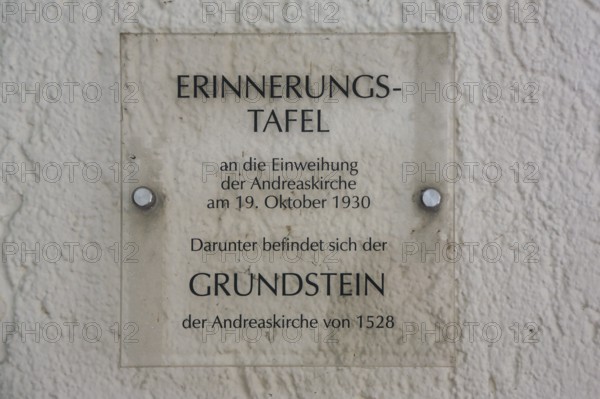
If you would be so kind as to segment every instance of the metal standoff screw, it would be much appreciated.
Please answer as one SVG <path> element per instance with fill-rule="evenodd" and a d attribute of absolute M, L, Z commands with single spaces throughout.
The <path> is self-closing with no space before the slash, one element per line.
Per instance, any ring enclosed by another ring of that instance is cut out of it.
<path fill-rule="evenodd" d="M 421 195 L 421 199 L 422 203 L 426 208 L 431 209 L 437 208 L 441 202 L 441 193 L 437 190 L 433 188 L 429 188 L 422 191 Z"/>
<path fill-rule="evenodd" d="M 140 186 L 135 189 L 132 194 L 132 201 L 138 208 L 146 210 L 150 208 L 155 205 L 156 201 L 156 196 L 152 190 L 144 186 Z"/>

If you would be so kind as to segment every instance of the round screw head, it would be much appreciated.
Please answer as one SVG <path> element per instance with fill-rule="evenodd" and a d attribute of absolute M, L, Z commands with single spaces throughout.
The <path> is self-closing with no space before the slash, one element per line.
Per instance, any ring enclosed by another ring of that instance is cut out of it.
<path fill-rule="evenodd" d="M 144 186 L 140 186 L 135 189 L 132 194 L 132 200 L 135 205 L 139 208 L 144 210 L 149 209 L 156 203 L 156 196 L 152 190 Z"/>
<path fill-rule="evenodd" d="M 421 199 L 422 203 L 426 208 L 431 209 L 437 208 L 441 202 L 441 193 L 437 190 L 433 188 L 429 188 L 424 190 L 421 194 Z"/>

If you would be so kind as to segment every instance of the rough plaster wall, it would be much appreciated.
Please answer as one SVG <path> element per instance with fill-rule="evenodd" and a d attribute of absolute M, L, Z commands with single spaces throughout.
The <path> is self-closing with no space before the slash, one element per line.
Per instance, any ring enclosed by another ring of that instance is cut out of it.
<path fill-rule="evenodd" d="M 0 159 L 4 162 L 98 162 L 104 174 L 98 183 L 87 183 L 77 170 L 73 184 L 64 178 L 58 183 L 22 181 L 12 178 L 0 184 L 0 233 L 3 242 L 26 243 L 29 249 L 37 243 L 98 242 L 104 250 L 100 262 L 86 262 L 76 252 L 74 261 L 49 262 L 12 256 L 3 261 L 0 277 L 0 316 L 3 322 L 96 322 L 104 329 L 100 343 L 89 344 L 76 335 L 72 343 L 64 338 L 55 343 L 35 342 L 35 335 L 12 338 L 3 347 L 0 368 L 0 398 L 41 397 L 341 397 L 388 398 L 411 397 L 595 398 L 599 396 L 600 295 L 597 262 L 600 254 L 599 185 L 599 39 L 600 4 L 594 0 L 540 2 L 538 24 L 518 24 L 507 17 L 508 2 L 501 2 L 505 15 L 498 23 L 487 23 L 478 13 L 473 23 L 463 18 L 455 23 L 412 17 L 403 22 L 401 2 L 369 1 L 341 2 L 338 24 L 313 23 L 309 17 L 291 24 L 276 15 L 273 24 L 264 18 L 256 24 L 211 18 L 203 24 L 200 2 L 143 2 L 136 23 L 113 24 L 108 2 L 102 6 L 106 16 L 97 23 L 84 22 L 78 13 L 74 22 L 21 22 L 13 16 L 0 24 L 2 81 L 32 84 L 36 82 L 98 82 L 103 89 L 103 98 L 94 104 L 83 100 L 79 90 L 72 103 L 11 99 L 1 104 Z M 409 368 L 355 369 L 339 368 L 178 368 L 118 369 L 118 346 L 107 328 L 119 319 L 119 269 L 108 249 L 119 237 L 119 191 L 108 166 L 119 160 L 119 104 L 114 101 L 109 87 L 119 80 L 119 31 L 194 32 L 356 32 L 455 31 L 458 82 L 499 82 L 506 93 L 513 82 L 538 82 L 540 89 L 537 105 L 503 100 L 493 104 L 479 99 L 457 105 L 458 134 L 457 151 L 458 161 L 499 162 L 508 176 L 497 183 L 461 180 L 456 187 L 456 228 L 458 242 L 497 242 L 506 250 L 511 243 L 535 242 L 539 248 L 539 263 L 487 262 L 480 257 L 457 265 L 457 305 L 459 322 L 496 322 L 504 328 L 501 341 L 491 344 L 481 339 L 460 342 L 456 368 Z M 507 167 L 516 162 L 536 162 L 541 173 L 538 184 L 515 184 Z M 540 328 L 539 344 L 514 343 L 509 325 L 534 321 Z"/>

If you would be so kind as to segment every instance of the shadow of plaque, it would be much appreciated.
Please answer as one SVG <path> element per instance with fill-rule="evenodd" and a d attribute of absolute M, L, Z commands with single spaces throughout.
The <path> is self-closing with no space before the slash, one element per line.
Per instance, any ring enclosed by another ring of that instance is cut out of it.
<path fill-rule="evenodd" d="M 451 366 L 454 361 L 454 267 L 441 252 L 454 240 L 453 186 L 434 170 L 454 161 L 454 105 L 431 93 L 437 82 L 454 82 L 452 34 L 332 34 L 280 35 L 126 34 L 121 37 L 122 83 L 136 89 L 124 94 L 122 105 L 122 247 L 122 322 L 121 365 L 130 366 Z M 133 201 L 134 189 L 144 186 L 151 190 L 156 202 L 148 210 Z M 428 187 L 441 194 L 440 206 L 425 208 L 421 196 Z"/>

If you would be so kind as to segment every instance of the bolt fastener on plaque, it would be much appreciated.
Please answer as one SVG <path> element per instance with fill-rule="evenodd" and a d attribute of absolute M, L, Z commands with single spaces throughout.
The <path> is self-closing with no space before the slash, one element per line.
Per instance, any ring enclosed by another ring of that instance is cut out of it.
<path fill-rule="evenodd" d="M 436 189 L 432 188 L 428 188 L 423 190 L 421 194 L 421 199 L 422 203 L 426 208 L 430 209 L 434 209 L 438 208 L 441 202 L 441 193 Z"/>
<path fill-rule="evenodd" d="M 152 208 L 156 202 L 156 196 L 152 190 L 144 186 L 140 186 L 135 189 L 132 194 L 132 200 L 135 205 L 139 208 L 145 210 Z"/>

